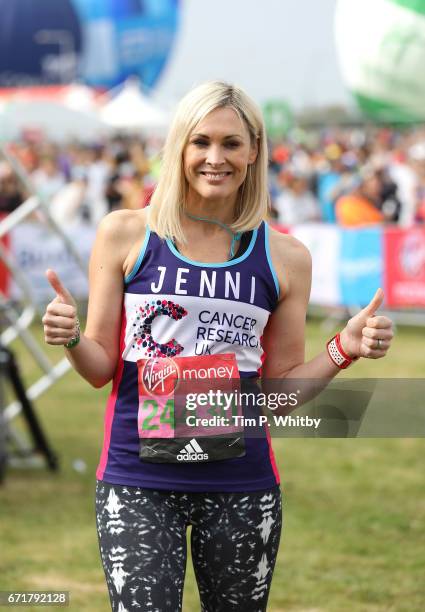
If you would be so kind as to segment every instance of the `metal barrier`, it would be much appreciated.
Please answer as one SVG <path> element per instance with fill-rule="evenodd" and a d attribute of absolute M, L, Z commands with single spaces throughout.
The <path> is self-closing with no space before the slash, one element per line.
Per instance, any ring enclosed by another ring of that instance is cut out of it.
<path fill-rule="evenodd" d="M 2 442 L 0 446 L 0 474 L 4 464 L 42 466 L 45 459 L 50 469 L 56 469 L 57 465 L 56 457 L 50 448 L 39 424 L 31 402 L 36 399 L 66 373 L 71 367 L 67 359 L 63 358 L 56 364 L 52 364 L 45 351 L 30 331 L 30 326 L 36 317 L 41 317 L 39 306 L 32 296 L 30 284 L 11 254 L 0 243 L 0 259 L 7 268 L 22 293 L 22 308 L 20 312 L 5 296 L 0 294 L 0 308 L 2 312 L 5 329 L 0 336 L 0 356 L 2 363 L 3 380 L 6 376 L 13 387 L 16 398 L 1 411 L 0 432 Z M 0 239 L 20 223 L 36 215 L 39 221 L 48 225 L 61 239 L 66 248 L 74 258 L 82 272 L 87 276 L 86 265 L 70 240 L 50 214 L 48 202 L 37 194 L 28 176 L 15 158 L 11 156 L 5 147 L 0 146 L 0 154 L 10 165 L 25 187 L 26 191 L 33 194 L 14 211 L 0 221 Z M 12 352 L 7 348 L 16 338 L 20 339 L 28 352 L 44 374 L 26 390 L 23 385 L 18 366 Z M 33 444 L 14 426 L 13 420 L 22 412 L 32 434 Z M 6 457 L 5 442 L 14 444 L 16 455 Z M 40 453 L 45 456 L 40 461 Z"/>

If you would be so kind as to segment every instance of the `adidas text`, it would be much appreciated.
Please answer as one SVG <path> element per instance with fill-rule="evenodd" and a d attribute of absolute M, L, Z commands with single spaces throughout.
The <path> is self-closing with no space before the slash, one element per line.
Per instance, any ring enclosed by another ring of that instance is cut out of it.
<path fill-rule="evenodd" d="M 203 450 L 195 438 L 192 438 L 184 447 L 177 456 L 177 461 L 199 461 L 208 459 L 208 454 L 203 452 Z"/>
<path fill-rule="evenodd" d="M 207 460 L 209 456 L 207 453 L 181 453 L 177 455 L 177 460 L 180 461 L 192 461 Z"/>

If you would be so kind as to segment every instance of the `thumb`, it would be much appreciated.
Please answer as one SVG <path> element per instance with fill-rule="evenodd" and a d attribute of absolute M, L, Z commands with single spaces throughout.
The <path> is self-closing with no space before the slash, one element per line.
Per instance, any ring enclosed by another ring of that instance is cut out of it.
<path fill-rule="evenodd" d="M 48 269 L 46 272 L 46 276 L 49 282 L 53 289 L 56 293 L 58 298 L 64 303 L 72 305 L 75 303 L 69 291 L 65 287 L 60 280 L 58 276 L 54 270 Z"/>
<path fill-rule="evenodd" d="M 384 297 L 384 293 L 382 289 L 378 288 L 375 294 L 369 304 L 363 309 L 363 313 L 367 315 L 368 316 L 373 316 L 378 309 L 381 305 L 383 301 Z"/>

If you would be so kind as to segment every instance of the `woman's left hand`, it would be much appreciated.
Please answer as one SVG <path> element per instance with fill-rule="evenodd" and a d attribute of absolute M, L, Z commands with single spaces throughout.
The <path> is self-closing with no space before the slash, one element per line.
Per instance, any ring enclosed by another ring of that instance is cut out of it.
<path fill-rule="evenodd" d="M 392 321 L 388 317 L 374 314 L 383 302 L 384 294 L 380 287 L 376 292 L 370 303 L 357 314 L 349 320 L 346 326 L 340 333 L 340 339 L 343 350 L 351 357 L 361 357 L 377 359 L 385 356 L 391 344 L 394 333 L 392 327 Z"/>

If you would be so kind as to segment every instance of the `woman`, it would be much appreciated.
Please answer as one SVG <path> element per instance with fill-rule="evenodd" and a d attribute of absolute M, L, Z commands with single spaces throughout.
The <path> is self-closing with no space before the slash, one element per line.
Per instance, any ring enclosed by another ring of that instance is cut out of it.
<path fill-rule="evenodd" d="M 396 194 L 396 186 L 386 175 L 383 169 L 376 169 L 365 166 L 357 176 L 352 178 L 354 182 L 343 195 L 337 197 L 335 206 L 337 222 L 343 227 L 363 227 L 388 222 L 396 222 L 399 216 L 400 204 Z"/>
<path fill-rule="evenodd" d="M 76 370 L 97 388 L 114 381 L 106 412 L 104 446 L 97 474 L 96 508 L 100 548 L 113 610 L 180 610 L 186 559 L 186 526 L 192 524 L 191 544 L 194 567 L 204 612 L 265 610 L 280 537 L 281 505 L 279 478 L 268 437 L 246 439 L 243 445 L 236 432 L 232 442 L 216 438 L 179 437 L 176 445 L 168 404 L 169 384 L 178 371 L 200 378 L 203 371 L 230 372 L 233 378 L 257 379 L 265 351 L 264 377 L 331 378 L 358 356 L 383 358 L 392 339 L 391 322 L 384 317 L 372 317 L 383 296 L 379 291 L 369 306 L 350 320 L 342 332 L 319 356 L 304 364 L 304 328 L 312 268 L 308 251 L 297 239 L 270 230 L 264 220 L 268 212 L 266 138 L 260 110 L 242 90 L 222 82 L 209 82 L 194 89 L 181 101 L 164 148 L 162 174 L 148 210 L 113 212 L 101 222 L 90 262 L 90 297 L 86 330 L 80 337 L 75 302 L 51 269 L 46 275 L 57 294 L 43 318 L 47 343 L 67 346 L 67 356 Z M 155 394 L 156 415 L 143 413 Z M 155 427 L 164 437 L 154 439 Z"/>

